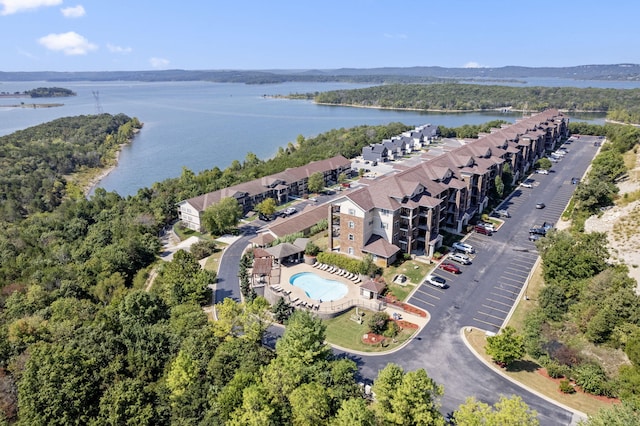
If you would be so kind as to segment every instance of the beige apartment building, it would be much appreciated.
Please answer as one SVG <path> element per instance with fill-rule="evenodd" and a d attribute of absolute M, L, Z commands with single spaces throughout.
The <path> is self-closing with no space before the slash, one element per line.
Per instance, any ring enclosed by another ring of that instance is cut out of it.
<path fill-rule="evenodd" d="M 432 255 L 442 243 L 441 231 L 461 232 L 473 216 L 481 213 L 488 206 L 489 196 L 497 176 L 501 176 L 508 163 L 516 181 L 531 170 L 535 162 L 553 149 L 559 142 L 568 137 L 568 118 L 557 110 L 548 110 L 471 140 L 463 141 L 462 145 L 435 154 L 425 153 L 419 164 L 375 180 L 368 185 L 350 192 L 334 200 L 329 208 L 329 215 L 339 223 L 338 236 L 330 239 L 330 249 L 359 258 L 369 253 L 380 266 L 391 264 L 401 253 Z"/>

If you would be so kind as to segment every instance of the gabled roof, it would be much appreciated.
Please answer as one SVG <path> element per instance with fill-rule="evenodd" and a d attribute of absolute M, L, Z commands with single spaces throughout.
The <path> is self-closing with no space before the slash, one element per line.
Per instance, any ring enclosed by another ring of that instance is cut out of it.
<path fill-rule="evenodd" d="M 391 243 L 386 241 L 381 235 L 374 234 L 365 245 L 362 250 L 365 252 L 373 254 L 382 257 L 386 259 L 391 257 L 402 249 Z"/>

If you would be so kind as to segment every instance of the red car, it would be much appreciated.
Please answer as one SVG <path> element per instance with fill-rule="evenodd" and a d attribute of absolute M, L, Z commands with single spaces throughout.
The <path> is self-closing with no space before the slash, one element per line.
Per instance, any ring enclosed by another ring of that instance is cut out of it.
<path fill-rule="evenodd" d="M 454 264 L 446 262 L 439 265 L 439 268 L 451 273 L 457 274 L 461 273 L 461 271 L 459 267 Z"/>

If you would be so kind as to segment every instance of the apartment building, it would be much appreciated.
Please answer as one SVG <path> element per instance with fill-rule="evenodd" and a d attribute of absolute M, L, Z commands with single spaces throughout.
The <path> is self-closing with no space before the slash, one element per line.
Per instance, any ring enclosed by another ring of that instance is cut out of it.
<path fill-rule="evenodd" d="M 339 236 L 330 239 L 330 248 L 358 258 L 370 253 L 379 265 L 385 266 L 393 262 L 401 253 L 412 253 L 432 255 L 442 243 L 441 231 L 461 232 L 473 216 L 482 212 L 488 206 L 489 196 L 497 176 L 502 176 L 507 163 L 516 180 L 524 175 L 545 152 L 552 150 L 560 141 L 568 137 L 568 118 L 556 110 L 548 110 L 472 140 L 466 141 L 463 145 L 444 151 L 439 150 L 434 154 L 426 153 L 419 164 L 373 181 L 369 185 L 350 192 L 333 201 L 330 210 L 339 224 Z"/>
<path fill-rule="evenodd" d="M 307 186 L 309 177 L 313 174 L 318 172 L 323 174 L 325 185 L 337 183 L 340 174 L 345 172 L 348 176 L 351 171 L 351 161 L 340 155 L 324 160 L 312 162 L 303 166 L 288 169 L 282 172 L 250 181 L 181 201 L 177 204 L 179 220 L 188 228 L 198 231 L 203 231 L 201 221 L 204 211 L 210 206 L 219 202 L 224 198 L 231 197 L 235 198 L 245 213 L 253 209 L 255 205 L 267 198 L 273 198 L 277 204 L 286 203 L 291 198 L 303 197 L 309 193 Z"/>

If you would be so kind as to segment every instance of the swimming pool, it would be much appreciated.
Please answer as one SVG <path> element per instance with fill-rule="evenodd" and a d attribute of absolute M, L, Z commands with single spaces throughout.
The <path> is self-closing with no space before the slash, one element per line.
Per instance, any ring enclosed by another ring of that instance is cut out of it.
<path fill-rule="evenodd" d="M 339 281 L 326 279 L 314 273 L 308 272 L 294 274 L 289 280 L 290 284 L 303 289 L 308 297 L 315 300 L 330 301 L 341 299 L 347 294 L 348 290 L 347 286 Z"/>

